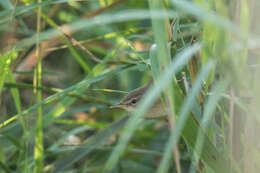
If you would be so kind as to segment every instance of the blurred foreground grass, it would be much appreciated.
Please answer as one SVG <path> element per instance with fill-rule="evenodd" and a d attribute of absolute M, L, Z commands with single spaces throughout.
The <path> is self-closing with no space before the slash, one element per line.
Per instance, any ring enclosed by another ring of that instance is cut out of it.
<path fill-rule="evenodd" d="M 145 1 L 133 0 L 51 0 L 6 0 L 0 2 L 0 32 L 1 36 L 0 49 L 0 172 L 110 172 L 114 173 L 141 172 L 156 172 L 160 173 L 173 172 L 202 172 L 206 173 L 241 172 L 259 173 L 260 148 L 258 135 L 259 129 L 259 43 L 260 26 L 257 19 L 260 3 L 256 0 L 208 0 L 167 0 L 163 1 L 149 0 Z M 128 92 L 148 82 L 152 77 L 156 84 L 149 90 L 134 114 L 129 117 L 125 111 L 109 108 L 116 103 Z M 161 96 L 169 113 L 165 118 L 140 120 L 155 100 Z"/>

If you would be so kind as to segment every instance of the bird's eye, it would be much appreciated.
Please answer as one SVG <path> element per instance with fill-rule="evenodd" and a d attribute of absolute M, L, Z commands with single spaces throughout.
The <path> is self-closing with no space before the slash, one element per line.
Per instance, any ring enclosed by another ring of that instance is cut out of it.
<path fill-rule="evenodd" d="M 137 99 L 132 99 L 131 103 L 134 104 L 138 103 L 137 102 Z"/>

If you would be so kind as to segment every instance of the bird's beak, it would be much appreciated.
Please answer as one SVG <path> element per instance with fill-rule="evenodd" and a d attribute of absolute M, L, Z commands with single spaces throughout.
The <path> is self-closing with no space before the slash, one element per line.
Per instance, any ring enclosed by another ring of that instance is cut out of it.
<path fill-rule="evenodd" d="M 109 107 L 111 108 L 122 108 L 122 105 L 119 103 L 111 106 Z"/>

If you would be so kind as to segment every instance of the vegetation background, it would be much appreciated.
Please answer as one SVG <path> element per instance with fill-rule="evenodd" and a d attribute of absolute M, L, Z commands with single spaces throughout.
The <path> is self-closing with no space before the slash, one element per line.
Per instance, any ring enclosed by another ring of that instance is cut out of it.
<path fill-rule="evenodd" d="M 210 173 L 239 172 L 256 173 L 260 171 L 260 146 L 258 134 L 259 130 L 259 67 L 260 25 L 258 21 L 260 2 L 256 0 L 129 0 L 0 0 L 0 51 L 0 172 L 26 172 L 54 172 L 79 173 L 92 172 L 133 173 L 199 172 Z M 148 91 L 135 112 L 129 117 L 125 111 L 109 108 L 113 104 L 118 103 L 126 93 L 148 82 L 152 77 L 156 84 Z M 161 95 L 169 113 L 167 118 L 140 120 L 152 104 Z"/>

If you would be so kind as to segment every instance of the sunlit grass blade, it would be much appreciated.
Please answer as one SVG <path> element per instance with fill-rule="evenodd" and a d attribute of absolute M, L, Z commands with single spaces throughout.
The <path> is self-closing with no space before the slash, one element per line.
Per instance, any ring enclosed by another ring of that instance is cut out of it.
<path fill-rule="evenodd" d="M 191 58 L 193 54 L 195 54 L 200 48 L 199 44 L 194 44 L 194 45 L 185 49 L 179 54 L 174 58 L 177 60 L 170 64 L 167 68 L 162 74 L 159 79 L 157 85 L 153 86 L 147 93 L 140 102 L 140 104 L 135 112 L 131 117 L 127 123 L 124 129 L 124 131 L 121 135 L 117 145 L 111 154 L 111 155 L 105 165 L 104 172 L 113 172 L 114 167 L 118 163 L 119 159 L 127 145 L 137 127 L 138 123 L 137 122 L 142 118 L 149 108 L 159 96 L 160 94 L 167 85 L 171 82 L 172 76 L 173 76 L 185 66 Z"/>
<path fill-rule="evenodd" d="M 38 103 L 23 111 L 19 114 L 13 116 L 7 120 L 6 120 L 0 124 L 0 128 L 1 128 L 16 120 L 17 120 L 18 116 L 22 116 L 36 109 L 40 106 L 47 104 L 49 104 L 63 97 L 69 93 L 74 92 L 72 91 L 78 90 L 85 87 L 85 86 L 99 81 L 107 77 L 119 72 L 124 69 L 124 67 L 120 67 L 116 69 L 101 75 L 96 77 L 89 80 L 83 80 L 80 82 L 64 90 L 63 91 L 50 96 L 44 100 L 39 103 Z"/>
<path fill-rule="evenodd" d="M 27 89 L 32 89 L 30 90 L 36 89 L 41 90 L 49 94 L 54 94 L 63 91 L 63 89 L 57 88 L 41 87 L 35 87 L 31 84 L 23 83 L 19 83 L 12 81 L 14 82 L 6 82 L 5 85 L 6 88 L 11 88 L 11 92 L 12 90 L 12 88 Z M 100 99 L 93 97 L 88 96 L 79 94 L 70 93 L 70 94 L 66 95 L 72 97 L 73 97 L 86 102 L 98 103 L 110 106 L 111 104 L 110 102 Z M 128 93 L 123 91 L 112 90 L 112 91 L 113 92 L 124 93 Z M 103 91 L 107 92 L 106 89 L 95 89 L 95 91 Z M 110 92 L 111 90 L 107 90 Z"/>
<path fill-rule="evenodd" d="M 8 52 L 5 54 L 0 54 L 0 94 L 1 94 L 4 84 L 5 81 L 9 70 L 9 68 L 13 59 L 15 59 L 17 55 L 17 51 L 16 53 L 14 50 L 10 52 Z"/>
<path fill-rule="evenodd" d="M 45 1 L 40 3 L 36 3 L 29 5 L 26 3 L 28 5 L 16 7 L 17 8 L 13 9 L 13 5 L 12 4 L 9 0 L 4 0 L 6 1 L 0 1 L 1 4 L 7 9 L 0 12 L 0 17 L 3 17 L 2 21 L 1 19 L 0 22 L 1 23 L 7 22 L 11 19 L 10 15 L 13 14 L 12 18 L 13 17 L 18 16 L 25 13 L 38 7 L 43 7 L 49 5 L 61 3 L 67 3 L 65 2 L 75 1 L 73 0 L 62 0 Z M 4 16 L 9 16 L 7 17 L 4 18 Z M 25 2 L 29 2 L 27 1 L 26 1 Z"/>
<path fill-rule="evenodd" d="M 46 126 L 52 123 L 54 119 L 58 118 L 63 112 L 65 112 L 68 107 L 76 101 L 76 99 L 74 98 L 65 97 L 65 98 L 61 100 L 62 101 L 51 110 L 49 112 L 45 117 L 44 122 L 44 126 Z M 96 65 L 92 68 L 92 72 L 88 74 L 88 76 L 83 80 L 90 80 L 101 74 L 106 65 L 105 63 L 101 63 L 103 64 L 98 64 Z M 90 85 L 86 85 L 82 88 L 80 88 L 76 90 L 74 90 L 74 93 L 79 94 L 79 95 L 83 93 L 89 86 Z M 104 58 L 104 62 L 105 62 L 111 59 L 114 52 L 113 52 L 109 54 Z M 120 67 L 118 70 L 119 73 L 120 69 Z"/>
<path fill-rule="evenodd" d="M 148 31 L 151 28 L 149 27 L 140 27 L 136 28 L 132 28 L 125 30 L 122 31 L 109 33 L 101 36 L 99 36 L 85 40 L 78 41 L 80 42 L 78 43 L 84 44 L 89 43 L 94 41 L 98 41 L 104 39 L 108 39 L 115 38 L 121 36 L 126 36 L 130 35 L 131 37 L 131 34 L 136 34 L 136 33 Z M 49 51 L 64 49 L 68 47 L 67 45 L 61 45 L 61 46 L 53 48 L 50 48 Z"/>
<path fill-rule="evenodd" d="M 43 142 L 44 144 L 43 137 L 44 136 L 43 129 L 43 119 L 42 121 L 43 111 L 42 113 L 43 108 L 41 104 L 37 109 L 37 118 L 35 126 L 35 135 L 34 154 L 35 163 L 34 169 L 34 173 L 39 173 L 43 171 L 44 165 L 44 149 Z M 42 50 L 42 46 L 40 42 L 39 41 L 39 34 L 41 30 L 41 17 L 42 9 L 40 6 L 37 10 L 37 23 L 36 44 L 36 52 L 37 62 L 34 77 L 34 83 L 36 87 L 41 87 L 42 83 L 42 54 L 41 56 Z M 36 90 L 36 99 L 38 104 L 41 103 L 42 99 L 42 91 L 40 90 Z M 38 0 L 39 3 L 42 0 Z"/>

